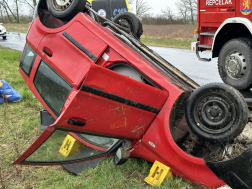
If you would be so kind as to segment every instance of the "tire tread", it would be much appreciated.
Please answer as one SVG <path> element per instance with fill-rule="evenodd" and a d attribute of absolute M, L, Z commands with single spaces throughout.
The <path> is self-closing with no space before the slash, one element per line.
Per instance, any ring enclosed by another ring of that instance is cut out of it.
<path fill-rule="evenodd" d="M 250 39 L 246 38 L 235 38 L 237 39 L 232 39 L 226 42 L 221 49 L 220 52 L 218 59 L 217 65 L 218 67 L 218 71 L 220 76 L 224 83 L 225 83 L 234 87 L 239 90 L 245 90 L 251 87 L 252 85 L 252 58 L 251 61 L 251 70 L 250 70 L 251 72 L 251 76 L 250 81 L 248 81 L 246 85 L 241 86 L 237 87 L 234 86 L 230 83 L 226 83 L 225 80 L 225 75 L 224 77 L 223 72 L 221 66 L 221 60 L 220 56 L 225 49 L 226 47 L 230 45 L 230 43 L 235 42 L 242 43 L 240 44 L 244 44 L 248 47 L 245 48 L 248 48 L 249 52 L 251 52 L 251 57 L 252 55 L 252 49 L 249 43 L 250 41 Z"/>

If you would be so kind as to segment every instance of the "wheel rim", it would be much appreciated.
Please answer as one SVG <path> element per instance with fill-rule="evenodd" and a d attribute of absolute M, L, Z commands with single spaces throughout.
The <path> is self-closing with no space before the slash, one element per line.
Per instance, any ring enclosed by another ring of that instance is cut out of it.
<path fill-rule="evenodd" d="M 59 11 L 63 11 L 67 9 L 72 3 L 73 0 L 51 0 L 52 5 L 55 10 Z"/>
<path fill-rule="evenodd" d="M 230 129 L 233 125 L 235 120 L 236 114 L 236 110 L 231 100 L 227 97 L 226 96 L 214 93 L 210 93 L 205 95 L 197 100 L 196 104 L 195 105 L 193 114 L 197 125 L 200 129 L 208 133 L 213 134 L 219 134 L 224 132 Z M 211 97 L 211 96 L 215 96 L 216 97 Z"/>
<path fill-rule="evenodd" d="M 132 31 L 130 32 L 134 32 L 134 28 L 135 30 L 133 22 L 130 18 L 124 17 L 122 18 L 115 23 L 117 24 L 124 27 L 128 28 Z"/>
<path fill-rule="evenodd" d="M 230 77 L 236 80 L 240 79 L 245 76 L 245 73 L 247 69 L 247 64 L 245 58 L 243 54 L 239 52 L 232 52 L 232 53 L 228 55 L 225 61 L 225 70 L 226 72 L 229 76 Z"/>

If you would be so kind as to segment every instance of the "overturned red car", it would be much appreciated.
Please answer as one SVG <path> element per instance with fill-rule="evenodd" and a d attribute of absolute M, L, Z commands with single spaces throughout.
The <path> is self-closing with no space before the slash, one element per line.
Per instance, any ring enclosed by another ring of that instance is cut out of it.
<path fill-rule="evenodd" d="M 74 0 L 72 4 L 63 4 L 68 1 L 40 0 L 37 10 L 37 15 L 31 25 L 27 34 L 26 43 L 20 63 L 20 72 L 24 80 L 30 89 L 47 110 L 41 111 L 41 122 L 45 129 L 42 134 L 27 151 L 14 162 L 15 164 L 34 165 L 58 165 L 86 161 L 105 156 L 114 155 L 114 164 L 121 164 L 131 157 L 143 158 L 151 162 L 158 160 L 172 169 L 173 174 L 183 177 L 193 183 L 199 183 L 208 187 L 220 187 L 226 183 L 235 188 L 252 188 L 251 169 L 252 147 L 248 147 L 244 152 L 232 158 L 225 156 L 225 149 L 226 145 L 239 142 L 237 136 L 241 134 L 248 121 L 248 110 L 246 102 L 238 91 L 227 85 L 217 83 L 206 85 L 201 87 L 177 69 L 155 52 L 147 47 L 139 41 L 141 30 L 138 19 L 131 14 L 126 13 L 116 22 L 111 21 L 97 14 L 86 1 Z M 76 140 L 77 145 L 72 154 L 63 154 L 61 148 L 67 148 L 72 144 L 65 142 L 68 135 Z M 81 10 L 71 12 L 72 6 L 77 6 Z M 134 26 L 134 22 L 138 22 L 139 29 L 126 26 Z M 63 16 L 58 14 L 67 10 Z"/>

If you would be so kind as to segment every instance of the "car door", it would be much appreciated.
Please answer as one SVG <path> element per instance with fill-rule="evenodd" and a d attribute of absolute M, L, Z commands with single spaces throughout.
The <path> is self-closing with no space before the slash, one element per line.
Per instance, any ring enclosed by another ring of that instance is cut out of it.
<path fill-rule="evenodd" d="M 135 80 L 98 65 L 92 64 L 88 73 L 79 91 L 73 87 L 68 97 L 58 118 L 53 125 L 49 126 L 24 154 L 13 163 L 18 164 L 28 164 L 45 165 L 64 164 L 83 161 L 110 155 L 114 153 L 125 139 L 133 141 L 140 139 L 149 127 L 161 110 L 163 105 L 168 97 L 168 92 Z M 34 80 L 36 84 L 36 74 Z"/>

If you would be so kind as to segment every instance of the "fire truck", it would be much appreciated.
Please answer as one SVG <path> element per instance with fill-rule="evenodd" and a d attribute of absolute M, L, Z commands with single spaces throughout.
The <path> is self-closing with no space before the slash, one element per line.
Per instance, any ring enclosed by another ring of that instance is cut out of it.
<path fill-rule="evenodd" d="M 193 42 L 191 45 L 192 50 L 196 52 L 196 54 L 201 61 L 211 61 L 211 59 L 200 57 L 199 52 L 200 51 L 212 50 L 212 58 L 218 57 L 218 68 L 221 79 L 222 78 L 223 82 L 232 86 L 239 90 L 246 90 L 252 87 L 252 22 L 252 0 L 198 0 L 198 16 L 197 14 L 198 23 L 197 30 L 194 31 L 194 37 L 197 38 L 197 42 Z"/>

